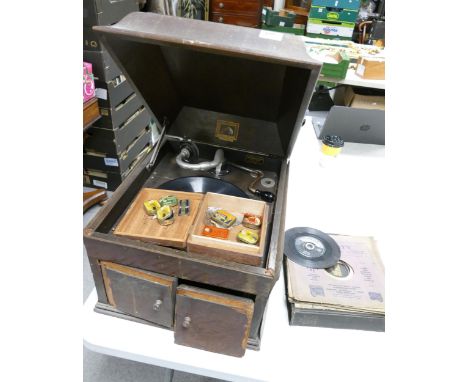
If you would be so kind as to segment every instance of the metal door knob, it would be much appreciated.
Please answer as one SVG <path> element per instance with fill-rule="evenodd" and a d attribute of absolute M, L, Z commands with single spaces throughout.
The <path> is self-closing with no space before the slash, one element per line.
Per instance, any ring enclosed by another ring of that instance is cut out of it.
<path fill-rule="evenodd" d="M 224 20 L 223 17 L 220 16 L 218 19 L 219 22 L 222 23 L 223 23 Z"/>
<path fill-rule="evenodd" d="M 156 300 L 156 301 L 153 306 L 153 309 L 156 311 L 158 311 L 160 308 L 162 304 L 162 301 L 160 300 Z"/>
<path fill-rule="evenodd" d="M 220 9 L 224 8 L 224 3 L 220 2 L 222 3 L 219 3 L 219 8 L 222 8 Z"/>
<path fill-rule="evenodd" d="M 190 317 L 186 316 L 188 317 L 185 317 L 183 322 L 182 325 L 184 328 L 188 328 L 190 325 L 191 320 Z"/>

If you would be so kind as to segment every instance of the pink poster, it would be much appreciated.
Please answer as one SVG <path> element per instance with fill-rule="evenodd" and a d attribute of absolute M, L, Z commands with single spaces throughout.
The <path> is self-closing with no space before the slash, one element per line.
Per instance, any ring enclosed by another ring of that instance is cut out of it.
<path fill-rule="evenodd" d="M 83 103 L 84 103 L 95 96 L 95 90 L 94 79 L 92 71 L 92 65 L 91 63 L 83 62 Z"/>

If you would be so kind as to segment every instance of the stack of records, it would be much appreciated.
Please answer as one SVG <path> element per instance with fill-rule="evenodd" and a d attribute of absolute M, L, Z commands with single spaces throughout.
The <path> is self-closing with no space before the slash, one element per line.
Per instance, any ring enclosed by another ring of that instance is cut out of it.
<path fill-rule="evenodd" d="M 299 248 L 292 256 L 288 256 L 285 261 L 288 306 L 290 323 L 292 325 L 384 331 L 385 327 L 384 267 L 379 257 L 374 240 L 370 237 L 357 237 L 338 235 L 327 235 L 327 239 L 335 241 L 338 245 L 341 253 L 337 262 L 331 267 L 320 269 L 295 260 L 296 255 L 307 257 L 309 253 L 301 250 L 297 243 L 304 242 L 304 233 L 299 233 L 297 238 L 289 233 L 289 241 L 295 241 L 296 247 L 290 245 L 287 238 L 286 248 Z"/>

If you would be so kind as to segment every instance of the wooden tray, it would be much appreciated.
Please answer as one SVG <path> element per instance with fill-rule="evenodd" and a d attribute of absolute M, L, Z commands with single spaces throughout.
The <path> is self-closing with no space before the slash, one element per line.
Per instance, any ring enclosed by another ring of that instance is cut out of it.
<path fill-rule="evenodd" d="M 212 193 L 207 193 L 199 209 L 199 211 L 187 241 L 187 251 L 193 253 L 197 253 L 240 263 L 257 266 L 261 266 L 265 245 L 268 220 L 268 207 L 266 202 L 236 197 Z M 262 225 L 259 232 L 259 242 L 255 245 L 251 245 L 240 242 L 237 239 L 238 232 L 245 227 L 239 225 L 230 229 L 228 239 L 225 240 L 207 237 L 201 235 L 202 230 L 206 222 L 206 212 L 209 207 L 217 207 L 222 208 L 232 213 L 251 213 L 262 216 Z"/>
<path fill-rule="evenodd" d="M 113 234 L 140 240 L 178 248 L 185 248 L 188 235 L 191 227 L 199 210 L 199 206 L 203 198 L 203 194 L 188 192 L 184 192 L 164 190 L 160 189 L 144 188 L 139 193 L 123 218 L 116 228 Z M 173 195 L 180 199 L 189 199 L 191 204 L 190 209 L 190 214 L 187 216 L 177 216 L 177 207 L 172 207 L 175 215 L 175 220 L 173 224 L 168 226 L 161 226 L 156 219 L 146 213 L 143 204 L 145 200 L 158 199 L 168 195 Z"/>

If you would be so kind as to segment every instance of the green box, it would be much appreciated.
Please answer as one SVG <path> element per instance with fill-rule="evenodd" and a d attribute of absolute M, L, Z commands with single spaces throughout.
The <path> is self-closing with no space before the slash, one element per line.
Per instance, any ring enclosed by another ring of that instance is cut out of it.
<path fill-rule="evenodd" d="M 338 84 L 335 82 L 325 81 L 318 79 L 316 85 L 316 89 L 318 89 L 320 85 L 322 85 L 329 88 L 334 87 Z"/>
<path fill-rule="evenodd" d="M 262 12 L 262 22 L 268 26 L 291 27 L 293 27 L 294 22 L 296 17 L 296 13 L 284 10 L 279 11 L 275 11 L 270 7 L 263 7 Z"/>
<path fill-rule="evenodd" d="M 308 23 L 312 23 L 318 25 L 323 25 L 334 26 L 342 28 L 354 28 L 355 24 L 355 22 L 347 22 L 339 21 L 325 20 L 312 18 L 308 18 Z"/>
<path fill-rule="evenodd" d="M 306 29 L 307 29 L 307 33 L 314 34 L 318 34 L 330 36 L 338 36 L 343 37 L 352 38 L 355 24 L 353 23 L 324 20 L 309 18 Z"/>
<path fill-rule="evenodd" d="M 320 75 L 326 77 L 340 79 L 345 79 L 350 62 L 349 57 L 345 51 L 339 49 L 332 46 L 322 45 L 316 45 L 311 47 L 309 53 L 313 57 L 323 62 L 322 69 Z M 321 57 L 324 53 L 328 56 L 332 56 L 339 62 L 335 64 L 326 62 Z"/>
<path fill-rule="evenodd" d="M 334 78 L 339 79 L 344 79 L 346 76 L 350 61 L 349 58 L 345 52 L 341 52 L 342 61 L 340 63 L 336 64 L 324 63 L 322 67 L 320 75 L 326 77 Z"/>
<path fill-rule="evenodd" d="M 361 1 L 359 0 L 313 0 L 313 5 L 316 6 L 330 7 L 354 10 L 359 10 Z"/>
<path fill-rule="evenodd" d="M 270 26 L 269 26 L 265 24 L 262 24 L 261 29 L 273 31 L 298 35 L 304 35 L 305 33 L 305 25 L 299 24 L 293 24 L 293 27 Z"/>
<path fill-rule="evenodd" d="M 321 7 L 317 6 L 313 6 L 310 8 L 309 17 L 311 18 L 323 20 L 345 22 L 350 22 L 355 23 L 358 15 L 358 11 L 345 9 L 333 8 Z"/>
<path fill-rule="evenodd" d="M 353 39 L 350 37 L 336 36 L 332 35 L 328 35 L 313 33 L 306 33 L 305 35 L 308 37 L 316 38 L 320 38 L 332 40 L 345 40 L 349 41 Z"/>

